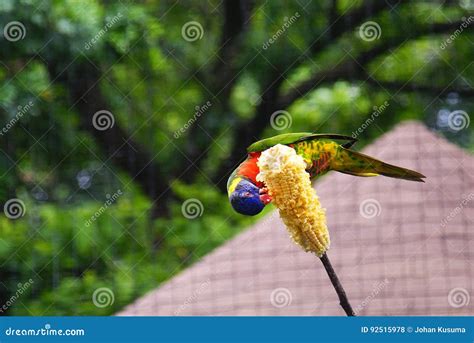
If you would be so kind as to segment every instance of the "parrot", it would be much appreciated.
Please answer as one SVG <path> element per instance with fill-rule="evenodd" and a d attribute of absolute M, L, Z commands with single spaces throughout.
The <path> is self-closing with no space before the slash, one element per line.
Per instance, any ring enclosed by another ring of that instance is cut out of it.
<path fill-rule="evenodd" d="M 381 175 L 410 181 L 423 182 L 424 175 L 415 171 L 386 163 L 364 154 L 350 149 L 358 140 L 354 137 L 337 134 L 320 134 L 308 132 L 290 133 L 282 134 L 261 140 L 250 145 L 247 149 L 247 157 L 231 174 L 227 183 L 227 191 L 229 200 L 234 210 L 241 214 L 251 216 L 258 214 L 273 200 L 263 182 L 257 181 L 257 177 L 259 173 L 258 160 L 262 152 L 278 144 L 286 145 L 294 149 L 298 155 L 302 157 L 307 165 L 306 170 L 309 174 L 311 179 L 318 177 L 332 170 L 350 175 L 362 177 L 368 177 Z"/>

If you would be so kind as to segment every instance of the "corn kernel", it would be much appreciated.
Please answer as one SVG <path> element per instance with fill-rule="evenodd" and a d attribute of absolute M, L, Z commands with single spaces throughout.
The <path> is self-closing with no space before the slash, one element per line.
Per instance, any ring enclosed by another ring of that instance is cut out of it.
<path fill-rule="evenodd" d="M 257 177 L 257 181 L 263 181 L 268 189 L 275 205 L 279 209 L 279 213 L 293 240 L 306 251 L 310 251 L 321 257 L 328 250 L 330 243 L 329 233 L 327 228 L 325 212 L 320 203 L 315 191 L 312 187 L 309 174 L 305 170 L 306 164 L 303 158 L 295 153 L 295 149 L 279 144 L 261 153 L 258 163 L 260 171 Z"/>

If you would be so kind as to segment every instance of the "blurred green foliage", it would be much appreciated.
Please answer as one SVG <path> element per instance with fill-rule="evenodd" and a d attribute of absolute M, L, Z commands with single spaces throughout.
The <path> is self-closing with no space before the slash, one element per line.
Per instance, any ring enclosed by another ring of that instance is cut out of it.
<path fill-rule="evenodd" d="M 15 43 L 2 39 L 0 74 L 0 124 L 4 126 L 18 116 L 19 106 L 34 104 L 0 139 L 0 204 L 15 196 L 25 202 L 26 214 L 18 220 L 0 216 L 0 302 L 10 298 L 19 283 L 32 278 L 35 284 L 8 310 L 13 315 L 110 315 L 158 285 L 230 238 L 256 219 L 238 216 L 231 209 L 224 194 L 208 180 L 235 143 L 230 134 L 235 124 L 256 117 L 264 85 L 274 68 L 285 70 L 303 55 L 307 58 L 286 76 L 281 88 L 288 93 L 316 72 L 333 67 L 348 54 L 356 56 L 375 44 L 360 39 L 356 30 L 349 31 L 320 51 L 310 54 L 307 48 L 328 29 L 327 9 L 332 1 L 311 1 L 303 7 L 297 2 L 256 2 L 237 58 L 232 61 L 240 71 L 230 94 L 228 112 L 219 113 L 220 107 L 215 106 L 194 124 L 214 129 L 220 135 L 214 136 L 206 159 L 193 182 L 183 182 L 180 177 L 188 162 L 184 153 L 189 145 L 200 141 L 191 129 L 178 139 L 171 138 L 212 95 L 196 75 L 212 61 L 219 46 L 223 20 L 220 1 L 161 1 L 131 2 L 2 0 L 0 4 L 0 28 L 15 20 L 26 25 L 26 38 Z M 438 46 L 449 37 L 449 32 L 423 35 L 394 50 L 385 51 L 367 65 L 368 73 L 381 82 L 413 83 L 419 86 L 438 86 L 438 90 L 396 92 L 355 80 L 348 72 L 347 79 L 321 85 L 290 105 L 292 126 L 282 132 L 266 125 L 263 136 L 293 131 L 313 131 L 351 134 L 369 117 L 374 107 L 389 101 L 390 107 L 359 137 L 362 147 L 402 120 L 416 118 L 470 151 L 474 150 L 472 125 L 461 131 L 452 131 L 446 123 L 448 114 L 459 109 L 474 114 L 472 99 L 453 92 L 440 97 L 436 94 L 451 88 L 472 89 L 474 73 L 472 47 L 474 35 L 466 30 L 442 51 Z M 118 124 L 147 149 L 170 177 L 173 196 L 169 203 L 169 216 L 155 218 L 150 215 L 151 208 L 161 200 L 147 197 L 131 175 L 110 163 L 91 133 L 81 127 L 79 114 L 63 84 L 52 78 L 48 69 L 53 62 L 66 74 L 80 63 L 91 63 L 101 70 L 100 88 Z M 374 17 L 383 29 L 379 44 L 402 37 L 412 28 L 459 20 L 469 12 L 460 5 L 443 6 L 437 1 L 414 3 Z M 182 202 L 191 198 L 200 199 L 205 210 L 202 216 L 192 220 L 182 216 Z M 182 38 L 182 27 L 188 21 L 198 21 L 204 29 L 204 38 L 191 43 Z M 110 288 L 116 297 L 113 305 L 102 308 L 94 305 L 91 295 L 100 287 Z M 261 46 L 297 11 L 302 16 L 265 51 Z M 124 193 L 90 225 L 85 224 L 118 189 Z M 336 11 L 339 15 L 363 5 L 363 1 L 339 1 Z M 112 22 L 106 33 L 99 34 L 106 24 Z"/>

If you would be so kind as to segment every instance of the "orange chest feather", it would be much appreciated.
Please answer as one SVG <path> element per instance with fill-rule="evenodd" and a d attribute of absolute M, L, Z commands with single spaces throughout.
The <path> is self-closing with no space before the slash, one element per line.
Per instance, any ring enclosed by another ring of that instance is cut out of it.
<path fill-rule="evenodd" d="M 240 166 L 238 171 L 238 175 L 240 175 L 248 179 L 258 187 L 262 187 L 264 183 L 260 182 L 257 182 L 256 178 L 259 172 L 259 169 L 257 165 L 258 158 L 260 157 L 261 153 L 262 152 L 258 152 L 254 153 L 249 153 L 248 159 L 244 161 Z"/>

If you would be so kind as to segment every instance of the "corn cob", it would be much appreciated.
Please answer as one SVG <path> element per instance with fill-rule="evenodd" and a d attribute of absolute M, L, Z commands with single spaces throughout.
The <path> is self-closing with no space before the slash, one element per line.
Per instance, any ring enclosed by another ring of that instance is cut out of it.
<path fill-rule="evenodd" d="M 328 250 L 330 243 L 329 234 L 326 223 L 325 209 L 322 208 L 315 191 L 312 187 L 309 174 L 305 171 L 306 164 L 303 158 L 295 153 L 295 149 L 279 144 L 261 153 L 258 163 L 260 171 L 256 179 L 265 183 L 276 207 L 293 240 L 306 251 L 311 251 L 320 257 Z"/>

